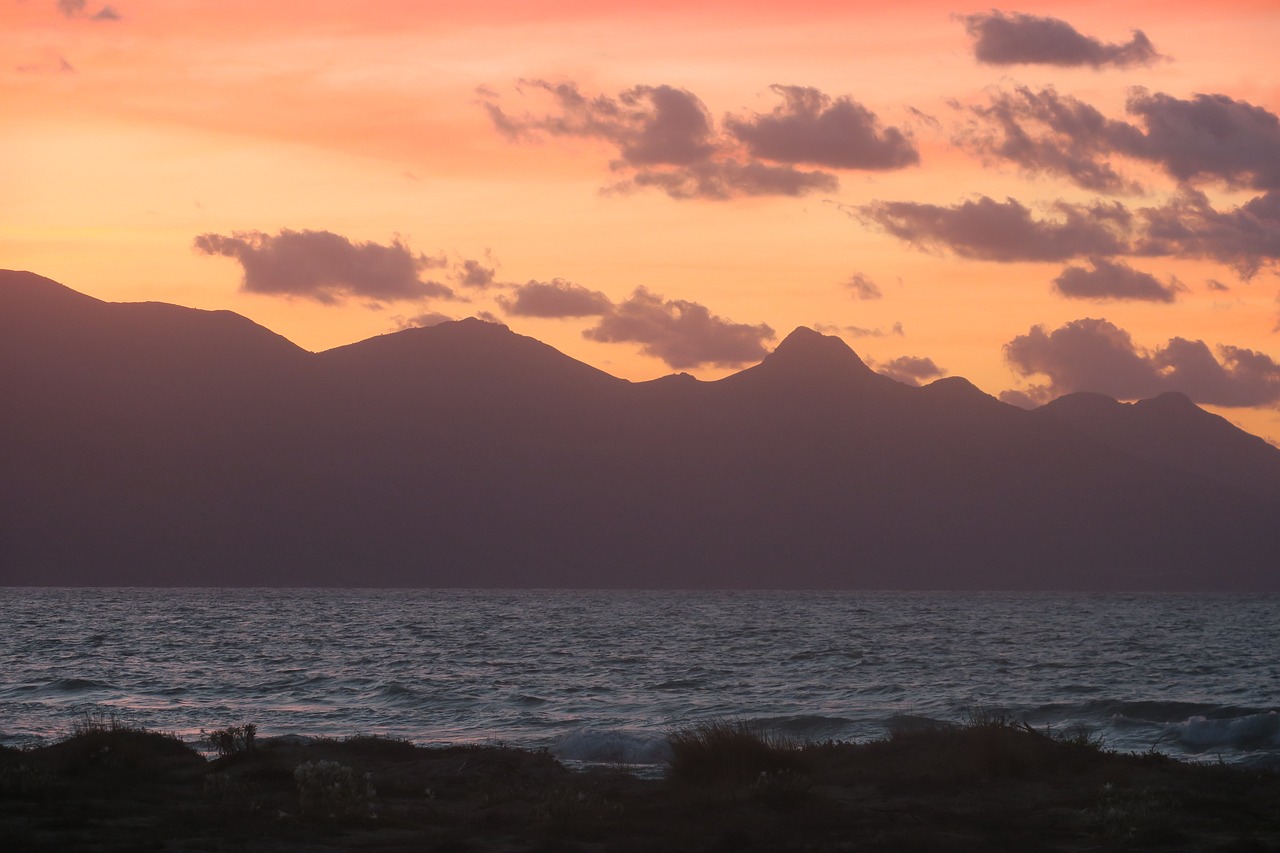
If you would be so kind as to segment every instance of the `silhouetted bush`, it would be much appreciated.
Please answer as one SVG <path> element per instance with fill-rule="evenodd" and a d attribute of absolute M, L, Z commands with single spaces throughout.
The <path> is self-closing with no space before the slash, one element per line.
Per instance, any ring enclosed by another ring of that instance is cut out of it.
<path fill-rule="evenodd" d="M 249 723 L 238 726 L 234 726 L 210 732 L 201 731 L 201 738 L 210 750 L 217 752 L 220 757 L 226 757 L 252 751 L 255 747 L 256 725 Z"/>
<path fill-rule="evenodd" d="M 755 782 L 763 775 L 776 774 L 797 769 L 800 765 L 801 743 L 757 730 L 741 722 L 710 721 L 668 732 L 667 739 L 671 751 L 669 778 L 679 781 L 696 783 L 713 782 Z"/>

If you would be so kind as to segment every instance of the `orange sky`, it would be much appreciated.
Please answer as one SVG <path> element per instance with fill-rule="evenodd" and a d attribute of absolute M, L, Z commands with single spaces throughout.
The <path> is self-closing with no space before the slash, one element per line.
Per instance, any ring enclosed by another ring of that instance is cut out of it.
<path fill-rule="evenodd" d="M 417 316 L 485 314 L 616 375 L 645 380 L 680 368 L 709 379 L 737 369 L 730 354 L 674 366 L 659 342 L 587 340 L 601 317 L 537 318 L 509 310 L 519 285 L 562 279 L 603 295 L 620 315 L 638 287 L 660 296 L 669 320 L 694 302 L 717 324 L 775 331 L 756 342 L 765 349 L 802 323 L 842 335 L 865 359 L 882 366 L 906 356 L 930 359 L 946 375 L 965 375 L 989 393 L 1054 385 L 1051 375 L 1020 375 L 1005 357 L 1005 345 L 1039 325 L 1048 333 L 1085 318 L 1103 319 L 1126 332 L 1162 389 L 1181 380 L 1159 354 L 1174 338 L 1249 350 L 1267 357 L 1259 371 L 1187 388 L 1211 409 L 1274 441 L 1280 440 L 1280 385 L 1277 286 L 1280 222 L 1268 219 L 1258 273 L 1243 279 L 1229 258 L 1204 251 L 1121 252 L 1108 258 L 1177 288 L 1172 300 L 1067 298 L 1052 286 L 1066 267 L 1088 268 L 1086 254 L 1040 260 L 971 258 L 945 242 L 914 246 L 867 219 L 867 206 L 878 201 L 953 207 L 985 196 L 1000 204 L 1014 198 L 1038 219 L 1054 219 L 1055 203 L 1119 203 L 1131 210 L 1168 206 L 1180 191 L 1175 161 L 1096 152 L 1143 191 L 1117 194 L 1081 186 L 1060 171 L 1024 168 L 959 143 L 974 107 L 1023 86 L 1073 97 L 1113 119 L 1144 125 L 1124 108 L 1134 86 L 1188 105 L 1200 93 L 1256 107 L 1253 136 L 1222 156 L 1255 157 L 1231 178 L 1203 170 L 1182 181 L 1225 214 L 1277 188 L 1257 158 L 1280 160 L 1266 117 L 1280 112 L 1280 79 L 1274 58 L 1280 10 L 1272 0 L 1225 3 L 1023 3 L 1003 11 L 1059 20 L 1098 45 L 1118 45 L 1142 29 L 1159 55 L 1140 63 L 1066 67 L 1039 62 L 983 63 L 963 17 L 993 10 L 947 3 L 549 2 L 180 2 L 0 0 L 0 267 L 33 270 L 95 297 L 234 309 L 310 349 L 324 349 L 395 329 Z M 918 162 L 884 169 L 764 158 L 762 163 L 834 176 L 808 193 L 677 199 L 655 187 L 602 191 L 643 173 L 616 134 L 547 131 L 559 108 L 551 97 L 520 80 L 568 83 L 617 107 L 620 93 L 637 86 L 668 86 L 697 96 L 713 129 L 716 163 L 756 157 L 745 138 L 730 138 L 726 116 L 752 122 L 782 106 L 774 85 L 810 87 L 874 113 L 876 131 L 901 131 Z M 325 232 L 446 261 L 417 272 L 452 288 L 456 298 L 377 299 L 352 287 L 323 303 L 300 290 L 289 296 L 244 291 L 239 260 L 194 248 L 197 236 L 258 232 L 269 241 L 284 232 Z M 489 287 L 467 288 L 456 280 L 468 259 L 495 272 Z M 525 124 L 516 140 L 500 134 L 485 104 Z M 846 283 L 857 274 L 876 284 L 880 297 L 859 299 Z M 1066 390 L 1071 364 L 1062 363 L 1056 390 Z M 673 325 L 672 336 L 706 332 Z"/>

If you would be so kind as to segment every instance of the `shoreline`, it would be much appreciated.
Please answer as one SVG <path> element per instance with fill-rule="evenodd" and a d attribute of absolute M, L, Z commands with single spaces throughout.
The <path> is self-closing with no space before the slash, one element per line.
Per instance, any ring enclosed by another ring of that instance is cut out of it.
<path fill-rule="evenodd" d="M 206 745 L 222 756 L 211 760 L 172 736 L 102 721 L 88 721 L 62 742 L 25 750 L 0 747 L 0 848 L 18 850 L 456 850 L 460 851 L 803 850 L 1280 850 L 1280 771 L 1219 764 L 1186 763 L 1155 752 L 1119 754 L 1079 731 L 1051 735 L 995 715 L 963 725 L 908 728 L 867 743 L 805 743 L 760 733 L 737 723 L 709 723 L 669 733 L 670 760 L 661 778 L 639 776 L 620 766 L 567 767 L 547 752 L 493 744 L 427 747 L 383 737 L 256 739 L 250 726 L 212 732 Z"/>

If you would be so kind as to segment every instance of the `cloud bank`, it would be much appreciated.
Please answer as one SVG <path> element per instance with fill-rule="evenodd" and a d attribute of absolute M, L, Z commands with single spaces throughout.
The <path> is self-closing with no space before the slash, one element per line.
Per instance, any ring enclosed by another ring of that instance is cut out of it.
<path fill-rule="evenodd" d="M 1181 391 L 1198 403 L 1230 407 L 1275 406 L 1280 402 L 1280 365 L 1266 355 L 1246 348 L 1224 345 L 1216 347 L 1217 355 L 1202 341 L 1173 337 L 1163 347 L 1147 350 L 1135 345 L 1128 332 L 1103 319 L 1086 318 L 1068 323 L 1050 332 L 1040 325 L 1004 345 L 1005 358 L 1016 372 L 1025 377 L 1048 376 L 1048 383 L 1001 398 L 1011 402 L 1043 403 L 1063 394 L 1079 391 L 1094 391 L 1120 399 L 1148 398 L 1169 391 Z"/>
<path fill-rule="evenodd" d="M 1130 89 L 1125 111 L 1138 122 L 1108 118 L 1095 107 L 1051 87 L 1036 91 L 1026 87 L 991 93 L 988 104 L 969 107 L 974 124 L 956 136 L 956 142 L 989 160 L 1009 161 L 1030 172 L 1062 176 L 1083 188 L 1110 193 L 1137 192 L 1142 188 L 1122 176 L 1113 161 L 1122 158 L 1153 163 L 1179 183 L 1215 181 L 1230 187 L 1268 191 L 1280 188 L 1280 117 L 1261 107 L 1220 94 L 1197 94 L 1188 100 L 1139 88 Z"/>
<path fill-rule="evenodd" d="M 618 155 L 608 166 L 621 177 L 609 189 L 624 192 L 654 187 L 677 199 L 725 200 L 746 196 L 797 196 L 839 188 L 838 177 L 826 169 L 884 170 L 902 168 L 919 162 L 918 152 L 908 135 L 895 127 L 883 127 L 874 113 L 846 96 L 834 99 L 815 88 L 773 85 L 783 102 L 769 113 L 745 116 L 727 115 L 719 128 L 705 105 L 692 91 L 668 85 L 638 85 L 613 96 L 584 94 L 574 82 L 521 81 L 521 91 L 550 97 L 552 110 L 541 114 L 512 115 L 504 110 L 490 91 L 481 91 L 482 103 L 496 129 L 514 142 L 553 137 L 593 138 L 610 143 Z"/>
<path fill-rule="evenodd" d="M 1139 257 L 1176 257 L 1212 260 L 1232 267 L 1242 279 L 1250 279 L 1263 268 L 1280 264 L 1280 191 L 1271 191 L 1229 211 L 1216 210 L 1203 192 L 1184 187 L 1179 194 L 1161 206 L 1130 209 L 1119 202 L 1096 202 L 1088 205 L 1056 201 L 1047 207 L 1053 218 L 1036 218 L 1028 207 L 1011 198 L 998 202 L 985 196 L 950 206 L 901 201 L 876 201 L 848 211 L 851 215 L 925 251 L 948 251 L 963 258 L 1002 262 L 1049 262 L 1088 258 Z"/>

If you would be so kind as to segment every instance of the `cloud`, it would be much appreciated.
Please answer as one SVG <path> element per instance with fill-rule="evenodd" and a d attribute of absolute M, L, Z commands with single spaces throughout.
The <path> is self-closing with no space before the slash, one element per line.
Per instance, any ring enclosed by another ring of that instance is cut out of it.
<path fill-rule="evenodd" d="M 483 289 L 491 286 L 495 283 L 496 269 L 492 267 L 486 267 L 479 261 L 472 259 L 464 259 L 462 263 L 455 271 L 455 278 L 460 285 L 471 288 Z"/>
<path fill-rule="evenodd" d="M 1032 409 L 1048 401 L 1039 399 L 1026 392 L 1014 389 L 999 392 L 998 398 L 1000 401 L 1023 409 Z"/>
<path fill-rule="evenodd" d="M 1067 22 L 1054 18 L 994 10 L 989 13 L 979 13 L 960 17 L 973 40 L 975 56 L 980 62 L 997 65 L 1022 64 L 1045 64 L 1059 66 L 1125 67 L 1150 64 L 1161 56 L 1141 30 L 1134 30 L 1129 41 L 1121 44 L 1103 42 L 1096 38 L 1083 35 Z"/>
<path fill-rule="evenodd" d="M 885 337 L 890 335 L 905 336 L 901 322 L 895 322 L 891 328 L 887 330 L 883 328 L 868 328 L 849 325 L 842 326 L 833 324 L 819 323 L 812 324 L 813 329 L 824 334 L 842 336 L 847 335 L 854 338 L 869 337 Z"/>
<path fill-rule="evenodd" d="M 882 128 L 875 114 L 846 96 L 834 100 L 816 88 L 797 86 L 772 85 L 771 89 L 783 97 L 784 103 L 768 114 L 756 114 L 747 120 L 729 114 L 724 121 L 725 129 L 745 145 L 752 156 L 781 163 L 813 165 L 839 169 L 888 170 L 917 164 L 920 156 L 913 143 L 903 132 L 894 127 Z"/>
<path fill-rule="evenodd" d="M 86 17 L 86 0 L 57 0 L 58 11 L 65 17 L 72 18 Z M 116 21 L 121 20 L 121 16 L 112 6 L 105 6 L 93 14 L 87 16 L 89 20 L 98 21 Z"/>
<path fill-rule="evenodd" d="M 726 116 L 720 129 L 702 101 L 690 91 L 668 85 L 631 87 L 614 97 L 584 94 L 574 82 L 521 81 L 520 92 L 550 97 L 551 111 L 541 114 L 512 115 L 503 109 L 490 89 L 476 90 L 495 128 L 512 141 L 530 141 L 550 137 L 592 138 L 609 142 L 618 153 L 608 166 L 622 178 L 606 189 L 616 193 L 656 188 L 676 199 L 724 200 L 744 196 L 795 196 L 838 189 L 838 178 L 828 171 L 799 169 L 801 164 L 844 169 L 891 169 L 913 164 L 919 159 L 913 143 L 900 129 L 881 127 L 875 114 L 846 96 L 833 99 L 816 89 L 796 86 L 773 86 L 785 102 L 770 113 L 746 117 Z"/>
<path fill-rule="evenodd" d="M 734 367 L 759 361 L 768 353 L 763 344 L 776 336 L 770 326 L 735 323 L 712 314 L 703 305 L 683 300 L 668 300 L 641 287 L 599 320 L 596 326 L 583 332 L 585 339 L 608 343 L 632 342 L 641 344 L 641 352 L 664 361 L 670 368 L 681 369 L 708 364 L 724 367 Z"/>
<path fill-rule="evenodd" d="M 1230 185 L 1265 190 L 1280 189 L 1280 118 L 1266 109 L 1219 94 L 1198 94 L 1188 100 L 1135 88 L 1127 101 L 1126 111 L 1141 118 L 1146 126 L 1145 136 L 1128 153 L 1159 163 L 1179 182 L 1205 178 L 1219 179 Z"/>
<path fill-rule="evenodd" d="M 707 159 L 715 149 L 712 119 L 702 102 L 689 91 L 666 85 L 653 86 L 641 85 L 625 90 L 616 98 L 584 95 L 573 82 L 553 83 L 542 80 L 522 80 L 520 86 L 549 93 L 558 110 L 545 116 L 510 117 L 491 99 L 485 103 L 491 119 L 499 130 L 512 139 L 526 138 L 539 132 L 552 135 L 603 139 L 617 146 L 622 164 L 634 166 L 665 165 L 686 165 Z"/>
<path fill-rule="evenodd" d="M 844 286 L 851 290 L 854 298 L 860 300 L 873 300 L 882 298 L 882 292 L 875 282 L 862 273 L 854 273 L 848 280 L 844 282 Z"/>
<path fill-rule="evenodd" d="M 1217 279 L 1209 279 L 1206 283 L 1207 288 L 1211 291 L 1218 292 L 1229 292 L 1232 288 Z"/>
<path fill-rule="evenodd" d="M 1038 92 L 1026 87 L 1018 87 L 1011 92 L 999 91 L 991 94 L 988 105 L 977 105 L 969 108 L 978 121 L 955 138 L 956 143 L 977 153 L 989 161 L 1005 160 L 1016 164 L 1028 172 L 1058 174 L 1086 189 L 1110 193 L 1137 192 L 1142 188 L 1135 182 L 1124 178 L 1107 159 L 1112 152 L 1123 148 L 1135 149 L 1141 144 L 1142 130 L 1128 123 L 1110 120 L 1094 107 L 1073 97 L 1060 95 L 1051 86 Z"/>
<path fill-rule="evenodd" d="M 740 163 L 735 160 L 709 161 L 682 168 L 666 169 L 648 169 L 637 171 L 630 180 L 614 186 L 611 190 L 624 192 L 640 188 L 655 187 L 664 190 L 670 197 L 680 200 L 691 199 L 724 200 L 744 196 L 801 196 L 813 191 L 836 191 L 839 185 L 836 176 L 821 172 L 806 172 L 790 166 L 778 166 L 754 162 Z"/>
<path fill-rule="evenodd" d="M 196 236 L 193 247 L 202 253 L 235 258 L 243 268 L 242 289 L 248 292 L 279 296 L 308 298 L 325 304 L 337 304 L 347 297 L 357 297 L 379 302 L 453 296 L 451 289 L 442 283 L 419 279 L 418 271 L 440 265 L 437 260 L 413 252 L 397 237 L 389 246 L 371 242 L 354 243 L 347 238 L 329 231 L 285 230 L 274 236 L 261 232 L 233 232 L 230 236 L 208 233 Z"/>
<path fill-rule="evenodd" d="M 506 313 L 517 316 L 556 318 L 599 316 L 609 313 L 613 308 L 613 303 L 605 294 L 562 279 L 557 278 L 547 282 L 531 280 L 515 289 L 511 296 L 498 296 L 497 301 Z"/>
<path fill-rule="evenodd" d="M 1135 345 L 1128 332 L 1103 319 L 1086 318 L 1068 323 L 1048 333 L 1043 326 L 1034 326 L 1028 334 L 1016 337 L 1004 347 L 1005 358 L 1016 372 L 1024 376 L 1044 375 L 1049 379 L 1048 385 L 1035 385 L 1023 393 L 1027 399 L 1040 404 L 1067 392 L 1094 391 L 1121 399 L 1148 398 L 1167 391 L 1181 391 L 1198 403 L 1229 407 L 1274 406 L 1280 402 L 1280 366 L 1267 355 L 1248 349 L 1227 345 L 1217 346 L 1217 357 L 1203 341 L 1173 337 L 1164 346 L 1149 351 Z"/>
<path fill-rule="evenodd" d="M 454 318 L 437 312 L 429 311 L 408 317 L 397 315 L 391 318 L 397 331 L 402 331 L 407 329 L 432 327 L 445 322 L 451 322 Z"/>
<path fill-rule="evenodd" d="M 1274 190 L 1226 212 L 1215 210 L 1204 193 L 1185 187 L 1177 197 L 1160 207 L 1144 208 L 1138 211 L 1142 226 L 1134 251 L 1138 255 L 1205 258 L 1229 265 L 1244 279 L 1251 279 L 1265 266 L 1273 266 L 1280 261 L 1280 191 Z"/>
<path fill-rule="evenodd" d="M 924 382 L 939 378 L 946 373 L 945 369 L 940 368 L 928 357 L 902 356 L 883 363 L 877 363 L 874 368 L 880 373 L 902 383 L 913 386 L 919 386 Z"/>
<path fill-rule="evenodd" d="M 946 249 L 962 257 L 1006 262 L 1017 261 L 1058 261 L 1087 256 L 1109 256 L 1124 252 L 1127 247 L 1125 237 L 1130 225 L 1131 215 L 1121 204 L 1076 205 L 1060 201 L 1051 206 L 1059 220 L 1034 219 L 1030 210 L 1012 198 L 1000 203 L 982 195 L 977 201 L 967 201 L 952 207 L 921 203 L 876 201 L 855 209 L 855 215 L 865 222 L 879 226 L 892 235 L 923 249 Z"/>
<path fill-rule="evenodd" d="M 1141 124 L 1107 118 L 1096 108 L 1073 97 L 1059 94 L 1051 87 L 1036 91 L 1020 86 L 1011 92 L 993 92 L 987 104 L 968 108 L 977 121 L 956 136 L 955 142 L 989 159 L 1010 161 L 1029 171 L 1060 175 L 1087 189 L 1106 192 L 1137 192 L 1139 185 L 1122 177 L 1111 160 L 1122 157 L 1156 164 L 1178 182 L 1221 181 L 1227 185 L 1267 191 L 1280 188 L 1280 118 L 1263 108 L 1222 95 L 1199 94 L 1188 100 L 1135 88 L 1126 101 L 1126 113 L 1139 119 Z"/>
<path fill-rule="evenodd" d="M 1166 286 L 1150 274 L 1133 268 L 1121 262 L 1111 262 L 1101 258 L 1094 257 L 1089 259 L 1092 269 L 1069 266 L 1054 280 L 1055 289 L 1066 298 L 1100 300 L 1132 300 L 1172 303 L 1182 286 L 1173 278 Z"/>

